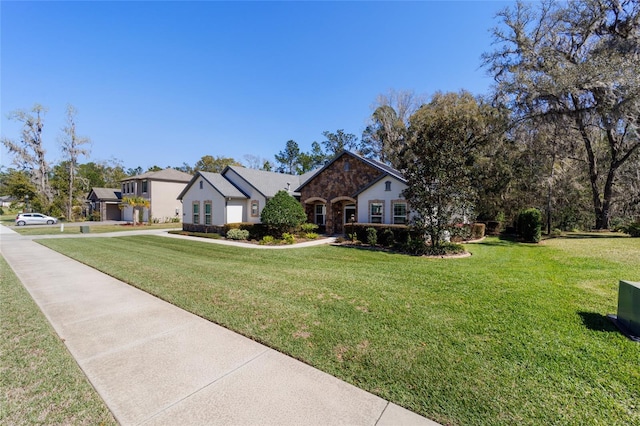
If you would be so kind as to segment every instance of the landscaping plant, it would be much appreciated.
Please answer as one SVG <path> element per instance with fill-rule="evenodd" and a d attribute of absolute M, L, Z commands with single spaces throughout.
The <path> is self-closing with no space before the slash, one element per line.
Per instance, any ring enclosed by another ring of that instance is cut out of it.
<path fill-rule="evenodd" d="M 286 191 L 281 190 L 272 198 L 267 201 L 261 213 L 261 222 L 271 229 L 275 233 L 276 238 L 286 232 L 290 232 L 298 227 L 306 221 L 307 217 L 302 205 Z"/>

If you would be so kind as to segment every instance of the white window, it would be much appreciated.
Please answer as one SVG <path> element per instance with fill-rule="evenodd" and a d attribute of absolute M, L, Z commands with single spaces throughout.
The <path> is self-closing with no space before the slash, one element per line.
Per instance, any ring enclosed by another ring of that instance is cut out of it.
<path fill-rule="evenodd" d="M 257 200 L 252 200 L 251 203 L 251 216 L 254 217 L 258 217 L 259 215 L 259 201 Z"/>
<path fill-rule="evenodd" d="M 370 207 L 369 212 L 370 210 L 369 221 L 371 223 L 383 223 L 383 218 L 384 202 L 375 201 L 370 202 Z"/>
<path fill-rule="evenodd" d="M 315 205 L 315 223 L 318 225 L 325 225 L 326 207 L 326 205 L 322 204 L 319 204 Z"/>
<path fill-rule="evenodd" d="M 407 206 L 406 202 L 393 202 L 393 224 L 407 224 Z"/>
<path fill-rule="evenodd" d="M 385 184 L 385 191 L 391 191 L 391 181 L 386 181 Z"/>

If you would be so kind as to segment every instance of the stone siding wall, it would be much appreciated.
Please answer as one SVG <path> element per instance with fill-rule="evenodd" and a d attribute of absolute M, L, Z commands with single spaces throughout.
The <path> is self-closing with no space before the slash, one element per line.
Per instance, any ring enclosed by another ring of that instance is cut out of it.
<path fill-rule="evenodd" d="M 340 197 L 353 197 L 356 192 L 370 183 L 381 175 L 380 171 L 359 159 L 348 154 L 344 154 L 315 177 L 302 188 L 300 200 L 304 203 L 308 198 L 318 197 L 326 200 L 326 232 L 330 234 L 343 232 L 342 213 L 344 205 L 351 203 L 343 200 L 332 205 L 331 200 Z M 305 209 L 309 222 L 315 222 L 314 204 L 306 204 Z"/>

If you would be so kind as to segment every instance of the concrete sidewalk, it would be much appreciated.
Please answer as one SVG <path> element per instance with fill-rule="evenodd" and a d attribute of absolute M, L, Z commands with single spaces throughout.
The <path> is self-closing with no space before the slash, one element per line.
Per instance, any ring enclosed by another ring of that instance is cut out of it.
<path fill-rule="evenodd" d="M 198 425 L 202 424 L 247 425 L 351 424 L 356 425 L 436 425 L 438 424 L 346 383 L 307 365 L 187 312 L 27 239 L 0 228 L 0 251 L 34 299 L 118 421 L 124 425 Z"/>

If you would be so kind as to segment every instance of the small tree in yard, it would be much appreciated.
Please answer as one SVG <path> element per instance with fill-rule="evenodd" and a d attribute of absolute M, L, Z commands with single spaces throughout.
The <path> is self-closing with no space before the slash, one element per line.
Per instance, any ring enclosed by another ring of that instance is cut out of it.
<path fill-rule="evenodd" d="M 272 198 L 268 200 L 263 209 L 261 215 L 261 221 L 277 234 L 278 236 L 285 232 L 290 231 L 299 226 L 306 221 L 307 217 L 301 204 L 286 191 L 281 190 Z"/>
<path fill-rule="evenodd" d="M 128 205 L 133 208 L 133 226 L 136 226 L 139 212 L 142 212 L 142 209 L 150 207 L 150 201 L 142 197 L 123 197 L 122 202 L 122 206 Z"/>
<path fill-rule="evenodd" d="M 402 192 L 415 213 L 413 226 L 420 234 L 430 237 L 431 247 L 436 250 L 443 243 L 442 236 L 444 231 L 452 225 L 454 219 L 471 206 L 475 195 L 472 183 L 472 167 L 478 154 L 478 149 L 490 138 L 499 120 L 499 114 L 489 105 L 475 98 L 469 93 L 464 91 L 459 93 L 436 93 L 428 104 L 424 105 L 411 116 L 407 142 L 402 152 L 400 167 L 404 170 L 408 187 Z"/>

